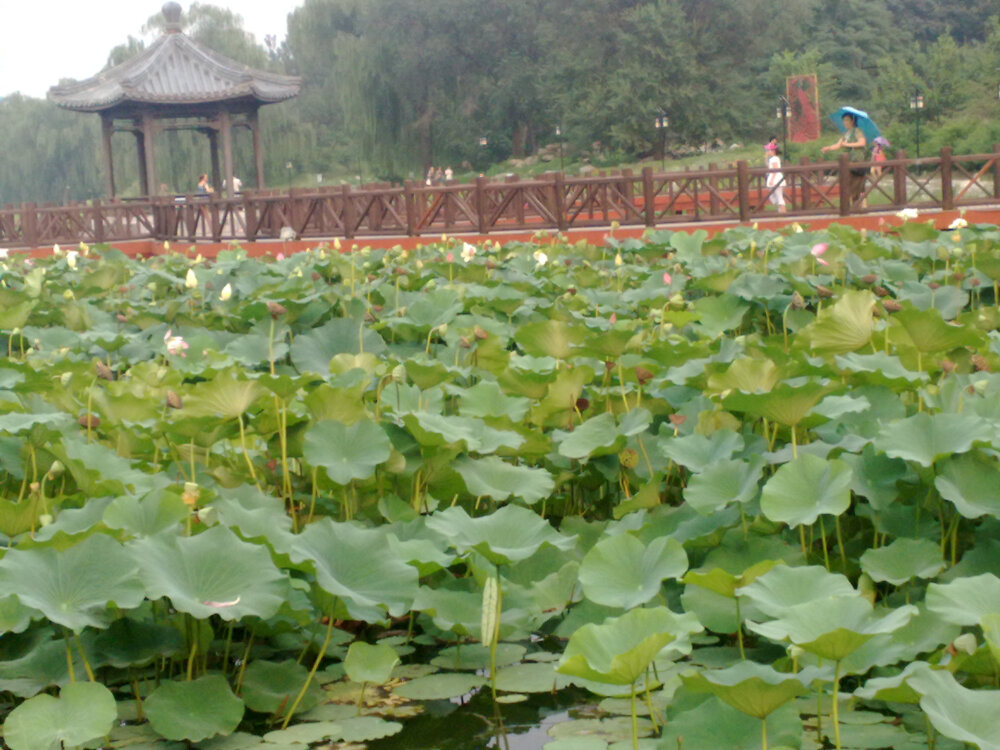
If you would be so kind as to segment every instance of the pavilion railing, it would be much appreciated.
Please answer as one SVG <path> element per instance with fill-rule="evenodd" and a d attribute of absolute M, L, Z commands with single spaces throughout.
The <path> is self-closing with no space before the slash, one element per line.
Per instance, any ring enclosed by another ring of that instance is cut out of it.
<path fill-rule="evenodd" d="M 430 186 L 409 182 L 401 186 L 387 184 L 246 192 L 232 199 L 220 196 L 173 196 L 83 203 L 6 205 L 0 208 L 0 247 L 10 248 L 142 240 L 189 242 L 253 241 L 293 237 L 307 239 L 435 235 L 464 233 L 484 235 L 519 230 L 564 230 L 620 224 L 651 227 L 686 222 L 743 222 L 774 215 L 774 187 L 768 185 L 769 170 L 741 161 L 732 166 L 672 172 L 641 171 L 571 177 L 556 172 L 525 180 L 515 176 Z M 932 158 L 910 159 L 901 151 L 889 161 L 849 163 L 844 156 L 836 162 L 785 164 L 782 169 L 786 216 L 851 215 L 906 208 L 946 210 L 1000 204 L 1000 144 L 990 153 L 955 156 L 948 147 Z M 851 169 L 869 167 L 861 196 L 851 201 Z"/>

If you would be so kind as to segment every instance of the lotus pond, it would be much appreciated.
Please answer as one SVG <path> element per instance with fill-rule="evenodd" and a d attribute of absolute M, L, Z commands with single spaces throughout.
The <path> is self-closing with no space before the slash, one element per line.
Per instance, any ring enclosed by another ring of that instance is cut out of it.
<path fill-rule="evenodd" d="M 1000 230 L 983 224 L 941 231 L 916 219 L 881 235 L 834 225 L 823 232 L 734 229 L 716 237 L 662 231 L 600 247 L 563 241 L 473 247 L 448 239 L 412 252 L 322 247 L 286 258 L 250 259 L 237 247 L 210 262 L 179 252 L 134 261 L 111 247 L 83 247 L 38 261 L 6 256 L 0 272 L 0 545 L 0 673 L 4 741 L 11 750 L 58 748 L 544 748 L 548 750 L 772 748 L 1000 748 L 1000 308 Z"/>

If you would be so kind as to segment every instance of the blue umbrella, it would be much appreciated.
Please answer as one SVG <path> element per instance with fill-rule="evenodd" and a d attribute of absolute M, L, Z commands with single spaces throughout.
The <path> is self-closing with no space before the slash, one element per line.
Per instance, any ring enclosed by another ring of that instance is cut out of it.
<path fill-rule="evenodd" d="M 857 126 L 861 129 L 870 145 L 874 139 L 880 137 L 880 132 L 876 124 L 871 120 L 866 112 L 849 106 L 844 106 L 829 116 L 841 133 L 847 132 L 842 121 L 844 114 L 851 114 L 856 118 Z"/>

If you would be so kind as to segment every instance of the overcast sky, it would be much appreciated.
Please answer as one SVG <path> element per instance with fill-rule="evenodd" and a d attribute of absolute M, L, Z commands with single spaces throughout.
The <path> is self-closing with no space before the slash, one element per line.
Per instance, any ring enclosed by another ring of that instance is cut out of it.
<path fill-rule="evenodd" d="M 140 37 L 143 24 L 162 7 L 164 0 L 0 0 L 0 28 L 3 32 L 0 44 L 0 97 L 16 92 L 35 97 L 44 97 L 49 88 L 63 78 L 84 79 L 100 71 L 113 47 L 126 41 L 129 35 Z M 287 26 L 286 17 L 304 0 L 208 0 L 211 4 L 229 8 L 243 17 L 245 27 L 261 44 L 265 34 L 273 34 L 284 40 Z M 180 0 L 185 8 L 191 3 Z"/>

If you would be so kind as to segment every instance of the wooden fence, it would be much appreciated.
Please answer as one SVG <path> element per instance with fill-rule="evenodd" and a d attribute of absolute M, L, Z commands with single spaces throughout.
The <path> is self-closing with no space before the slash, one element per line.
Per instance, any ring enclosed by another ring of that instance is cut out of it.
<path fill-rule="evenodd" d="M 478 178 L 474 182 L 429 186 L 421 184 L 351 186 L 248 192 L 235 198 L 192 196 L 51 205 L 24 204 L 0 208 L 0 246 L 9 248 L 151 239 L 193 242 L 278 240 L 290 228 L 299 239 L 497 233 L 512 230 L 564 230 L 619 224 L 650 227 L 697 221 L 748 221 L 775 214 L 768 200 L 774 190 L 766 185 L 769 170 L 740 161 L 731 167 L 669 172 L 629 172 L 572 177 L 557 172 L 537 178 Z M 944 209 L 1000 204 L 1000 144 L 991 153 L 957 156 L 947 147 L 934 157 L 909 160 L 902 151 L 892 161 L 863 163 L 870 168 L 861 200 L 852 203 L 849 192 L 852 165 L 844 156 L 837 162 L 787 164 L 782 168 L 788 216 L 848 215 L 905 208 Z"/>

